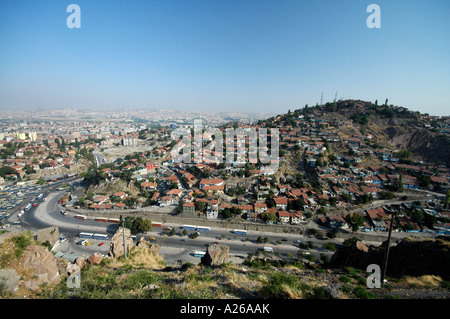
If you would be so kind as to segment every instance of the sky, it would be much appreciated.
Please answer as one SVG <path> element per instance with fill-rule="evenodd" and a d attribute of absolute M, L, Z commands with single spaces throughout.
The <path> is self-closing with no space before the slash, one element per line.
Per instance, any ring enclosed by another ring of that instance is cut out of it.
<path fill-rule="evenodd" d="M 450 1 L 446 0 L 388 0 L 131 0 L 0 0 L 0 111 L 11 110 L 77 108 L 124 108 L 282 113 L 318 103 L 332 101 L 336 98 L 384 102 L 387 97 L 389 103 L 433 115 L 450 115 Z M 366 20 L 373 13 L 365 11 L 371 3 L 379 5 L 381 28 L 368 28 Z M 80 7 L 80 28 L 68 28 L 66 21 L 71 14 L 66 8 L 73 3 Z"/>

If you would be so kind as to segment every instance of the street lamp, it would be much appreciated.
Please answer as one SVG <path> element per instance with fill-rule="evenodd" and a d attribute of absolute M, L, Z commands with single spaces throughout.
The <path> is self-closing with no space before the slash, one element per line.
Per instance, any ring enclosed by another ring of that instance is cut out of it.
<path fill-rule="evenodd" d="M 396 213 L 396 211 L 392 211 L 390 210 L 391 217 L 391 221 L 389 231 L 387 243 L 387 246 L 384 254 L 382 268 L 381 279 L 381 283 L 383 286 L 387 267 L 389 251 L 390 249 L 391 234 L 392 232 L 393 224 Z"/>
<path fill-rule="evenodd" d="M 123 238 L 124 254 L 125 259 L 127 259 L 127 251 L 126 247 L 125 234 L 124 219 L 122 215 L 120 215 L 120 219 L 122 222 L 122 228 Z"/>

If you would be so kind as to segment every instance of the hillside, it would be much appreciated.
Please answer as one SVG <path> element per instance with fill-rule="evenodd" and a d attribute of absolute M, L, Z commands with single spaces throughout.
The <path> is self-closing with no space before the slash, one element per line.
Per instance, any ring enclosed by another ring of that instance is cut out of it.
<path fill-rule="evenodd" d="M 407 237 L 396 244 L 391 244 L 388 261 L 388 266 L 386 274 L 391 277 L 400 278 L 403 276 L 422 276 L 426 275 L 437 276 L 445 280 L 450 280 L 450 242 L 449 238 L 445 237 L 434 239 L 420 239 Z M 378 247 L 368 246 L 357 242 L 348 246 L 344 246 L 335 253 L 326 267 L 334 269 L 341 269 L 347 267 L 351 267 L 361 269 L 365 269 L 368 265 L 373 264 L 382 265 L 385 249 L 385 244 Z"/>
<path fill-rule="evenodd" d="M 429 162 L 441 162 L 450 167 L 450 137 L 448 133 L 450 125 L 450 117 L 438 117 L 411 111 L 404 107 L 375 103 L 357 100 L 340 100 L 333 103 L 329 102 L 321 106 L 307 107 L 271 119 L 291 120 L 297 116 L 308 116 L 325 120 L 330 123 L 334 123 L 338 127 L 336 131 L 343 137 L 347 137 L 371 134 L 376 142 L 386 149 L 399 150 L 405 149 L 413 153 L 413 159 L 422 160 Z"/>

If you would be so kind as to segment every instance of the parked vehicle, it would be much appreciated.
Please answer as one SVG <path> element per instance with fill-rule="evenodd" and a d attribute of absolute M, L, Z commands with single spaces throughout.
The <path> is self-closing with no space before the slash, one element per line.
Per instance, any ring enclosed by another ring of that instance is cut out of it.
<path fill-rule="evenodd" d="M 273 248 L 271 247 L 265 247 L 263 248 L 265 252 L 273 253 L 271 252 L 273 252 Z"/>

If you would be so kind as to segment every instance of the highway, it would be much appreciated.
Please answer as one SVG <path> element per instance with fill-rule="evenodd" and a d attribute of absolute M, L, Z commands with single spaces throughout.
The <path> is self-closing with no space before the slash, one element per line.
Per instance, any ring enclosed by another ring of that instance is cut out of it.
<path fill-rule="evenodd" d="M 332 242 L 337 246 L 341 244 L 344 239 L 320 239 L 306 235 L 248 231 L 246 235 L 238 235 L 233 233 L 228 229 L 216 228 L 212 227 L 209 231 L 202 231 L 198 238 L 193 239 L 188 236 L 182 236 L 181 224 L 164 224 L 164 227 L 173 227 L 177 233 L 171 236 L 163 233 L 161 227 L 155 227 L 150 231 L 144 234 L 137 234 L 138 238 L 142 236 L 150 241 L 149 237 L 154 237 L 156 242 L 161 246 L 160 252 L 166 262 L 171 265 L 187 262 L 197 263 L 201 259 L 192 255 L 192 251 L 206 251 L 207 245 L 213 242 L 218 242 L 229 246 L 230 260 L 237 263 L 242 262 L 249 253 L 254 254 L 265 246 L 273 248 L 273 254 L 283 258 L 292 256 L 296 257 L 300 251 L 306 252 L 314 256 L 316 261 L 320 259 L 321 253 L 330 258 L 334 252 L 323 249 L 323 245 L 328 242 Z M 20 225 L 16 225 L 20 221 L 17 216 L 18 208 L 10 210 L 11 214 L 6 221 L 22 229 L 35 231 L 39 229 L 51 226 L 58 226 L 60 233 L 63 233 L 68 240 L 61 245 L 58 249 L 71 254 L 87 257 L 96 251 L 107 256 L 110 243 L 106 241 L 92 240 L 92 246 L 83 246 L 75 244 L 81 240 L 77 235 L 82 232 L 104 233 L 111 237 L 117 229 L 117 224 L 97 221 L 92 216 L 85 220 L 74 219 L 75 214 L 69 212 L 65 215 L 61 214 L 62 207 L 57 203 L 66 191 L 58 188 L 66 182 L 61 181 L 52 185 L 46 185 L 32 194 L 25 194 L 21 207 L 41 193 L 45 193 L 46 201 L 39 202 L 38 206 L 33 208 L 22 216 Z M 304 244 L 308 243 L 314 247 L 307 250 L 300 249 L 298 240 Z M 257 240 L 260 236 L 267 239 L 266 243 L 258 245 Z M 376 245 L 381 243 L 369 241 L 365 243 Z M 76 178 L 67 181 L 76 185 Z M 403 236 L 408 233 L 402 233 L 395 236 Z M 195 231 L 187 230 L 189 235 Z"/>
<path fill-rule="evenodd" d="M 332 252 L 323 249 L 323 244 L 329 241 L 311 238 L 300 235 L 250 231 L 245 235 L 238 235 L 233 233 L 228 229 L 213 228 L 209 231 L 201 231 L 199 237 L 192 239 L 188 236 L 182 236 L 182 230 L 179 224 L 164 224 L 164 227 L 173 227 L 177 233 L 171 236 L 163 233 L 162 227 L 153 227 L 151 231 L 144 234 L 137 234 L 138 239 L 143 235 L 149 242 L 151 237 L 155 237 L 154 241 L 161 246 L 160 252 L 167 264 L 172 265 L 188 262 L 198 263 L 201 259 L 192 255 L 193 250 L 207 251 L 207 245 L 213 242 L 219 242 L 229 247 L 230 260 L 237 263 L 242 262 L 249 253 L 255 254 L 259 250 L 266 246 L 274 248 L 272 253 L 280 257 L 296 256 L 299 251 L 299 244 L 293 242 L 299 240 L 304 243 L 311 242 L 315 247 L 307 251 L 315 256 L 316 260 L 320 260 L 320 254 L 324 254 L 331 258 Z M 91 240 L 93 245 L 83 246 L 75 244 L 82 239 L 77 236 L 81 232 L 90 232 L 107 234 L 111 237 L 117 229 L 117 224 L 97 221 L 92 216 L 85 220 L 74 219 L 75 214 L 69 212 L 65 215 L 61 214 L 62 207 L 58 204 L 58 200 L 65 194 L 66 190 L 58 190 L 55 186 L 51 189 L 46 189 L 46 201 L 42 202 L 36 207 L 25 213 L 22 218 L 22 225 L 17 227 L 34 231 L 51 226 L 58 226 L 59 231 L 68 239 L 58 248 L 64 252 L 86 257 L 97 251 L 107 256 L 109 249 L 109 241 Z M 266 243 L 259 245 L 256 241 L 259 236 L 268 239 Z M 187 230 L 189 235 L 195 231 Z M 98 245 L 103 242 L 102 246 Z"/>

